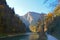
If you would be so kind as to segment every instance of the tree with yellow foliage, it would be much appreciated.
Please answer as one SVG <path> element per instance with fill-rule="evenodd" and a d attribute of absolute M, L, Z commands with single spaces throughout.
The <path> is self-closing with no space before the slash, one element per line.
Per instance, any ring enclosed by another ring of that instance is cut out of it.
<path fill-rule="evenodd" d="M 59 30 L 60 30 L 60 5 L 56 6 L 56 8 L 54 9 L 54 11 L 53 11 L 53 19 L 50 24 L 50 21 L 48 21 L 49 23 L 47 23 L 48 30 L 47 31 L 49 34 L 51 34 L 55 36 L 58 38 L 58 40 L 60 40 L 60 31 Z M 47 17 L 48 18 L 48 17 Z M 48 20 L 49 20 L 49 19 Z"/>
<path fill-rule="evenodd" d="M 58 5 L 55 9 L 53 13 L 56 15 L 54 16 L 60 16 L 60 5 Z"/>

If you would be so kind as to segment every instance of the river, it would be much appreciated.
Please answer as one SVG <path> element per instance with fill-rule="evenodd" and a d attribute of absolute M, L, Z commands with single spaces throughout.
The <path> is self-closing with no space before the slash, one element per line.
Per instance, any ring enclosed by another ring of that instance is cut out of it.
<path fill-rule="evenodd" d="M 25 34 L 12 37 L 0 38 L 0 40 L 37 40 L 39 37 L 40 36 L 36 33 L 25 33 Z M 46 33 L 47 37 L 47 40 L 58 40 L 56 38 L 51 35 L 50 35 Z"/>

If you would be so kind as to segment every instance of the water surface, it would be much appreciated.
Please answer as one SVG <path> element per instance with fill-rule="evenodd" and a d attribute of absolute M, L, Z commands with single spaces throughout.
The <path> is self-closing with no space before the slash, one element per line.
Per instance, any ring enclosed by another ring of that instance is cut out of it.
<path fill-rule="evenodd" d="M 0 40 L 38 40 L 39 36 L 39 34 L 35 33 L 25 33 L 25 34 L 12 37 L 2 38 L 0 38 Z M 46 34 L 47 36 L 47 40 L 58 40 L 56 38 L 48 34 Z"/>

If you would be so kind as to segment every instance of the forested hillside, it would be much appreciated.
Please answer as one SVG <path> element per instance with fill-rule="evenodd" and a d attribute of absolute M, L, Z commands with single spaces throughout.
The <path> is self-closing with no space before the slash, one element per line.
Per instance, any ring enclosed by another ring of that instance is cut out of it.
<path fill-rule="evenodd" d="M 6 0 L 0 0 L 0 32 L 1 34 L 6 33 L 19 33 L 26 32 L 25 26 L 26 27 L 24 23 L 23 24 L 22 20 L 20 20 L 20 18 L 15 14 L 14 9 L 15 8 L 11 8 L 7 5 Z"/>
<path fill-rule="evenodd" d="M 60 4 L 57 6 L 56 7 L 52 13 L 53 15 L 52 14 L 51 19 L 49 16 L 50 21 L 48 21 L 48 25 L 47 26 L 48 30 L 47 31 L 48 33 L 53 35 L 60 39 L 60 30 L 59 32 L 60 28 Z M 50 22 L 50 23 L 49 24 L 49 22 Z"/>

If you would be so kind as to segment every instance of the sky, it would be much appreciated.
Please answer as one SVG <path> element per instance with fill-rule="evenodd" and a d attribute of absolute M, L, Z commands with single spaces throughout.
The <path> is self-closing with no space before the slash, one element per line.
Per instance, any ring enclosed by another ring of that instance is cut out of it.
<path fill-rule="evenodd" d="M 15 13 L 21 16 L 25 15 L 26 13 L 31 11 L 32 12 L 45 13 L 52 12 L 54 8 L 54 7 L 57 3 L 57 1 L 55 0 L 6 0 L 8 5 L 10 5 L 8 6 L 15 9 Z M 46 3 L 45 4 L 45 2 L 46 2 Z M 52 3 L 54 4 L 51 4 Z"/>

